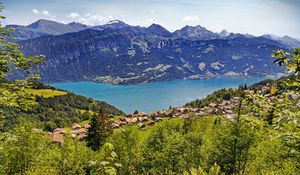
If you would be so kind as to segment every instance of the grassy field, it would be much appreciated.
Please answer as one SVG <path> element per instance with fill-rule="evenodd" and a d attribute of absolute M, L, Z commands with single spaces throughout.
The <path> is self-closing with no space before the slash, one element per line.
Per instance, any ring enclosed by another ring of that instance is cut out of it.
<path fill-rule="evenodd" d="M 55 90 L 49 89 L 26 89 L 25 91 L 31 94 L 44 97 L 45 98 L 50 98 L 52 97 L 66 95 L 67 93 L 67 92 Z"/>

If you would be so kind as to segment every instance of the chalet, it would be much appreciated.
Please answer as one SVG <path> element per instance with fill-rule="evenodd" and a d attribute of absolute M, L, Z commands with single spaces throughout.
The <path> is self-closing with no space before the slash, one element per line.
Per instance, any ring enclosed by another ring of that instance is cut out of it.
<path fill-rule="evenodd" d="M 138 121 L 140 122 L 144 122 L 148 120 L 148 117 L 138 117 Z"/>
<path fill-rule="evenodd" d="M 225 114 L 225 117 L 231 119 L 235 118 L 237 115 L 238 114 Z"/>
<path fill-rule="evenodd" d="M 126 122 L 126 118 L 122 116 L 121 118 L 120 116 L 120 121 Z"/>
<path fill-rule="evenodd" d="M 87 135 L 88 134 L 82 134 L 78 135 L 78 140 L 80 141 L 84 141 L 86 139 Z"/>
<path fill-rule="evenodd" d="M 155 124 L 156 123 L 152 120 L 148 120 L 147 123 L 148 126 L 151 126 Z"/>
<path fill-rule="evenodd" d="M 121 126 L 117 123 L 112 123 L 111 127 L 114 128 L 119 128 Z"/>
<path fill-rule="evenodd" d="M 155 117 L 154 120 L 155 122 L 159 122 L 163 120 L 163 118 L 161 117 Z"/>
<path fill-rule="evenodd" d="M 188 113 L 189 112 L 189 108 L 185 108 L 181 107 L 182 108 L 178 108 L 177 111 L 178 112 L 183 113 L 181 114 L 185 113 Z"/>
<path fill-rule="evenodd" d="M 53 130 L 53 132 L 61 134 L 64 134 L 64 136 L 67 132 L 65 129 L 61 128 L 57 128 Z"/>
<path fill-rule="evenodd" d="M 157 112 L 154 112 L 149 116 L 154 117 L 158 117 L 159 115 L 159 111 L 155 111 Z"/>
<path fill-rule="evenodd" d="M 194 113 L 199 112 L 201 110 L 198 108 L 191 108 L 190 111 Z"/>
<path fill-rule="evenodd" d="M 214 103 L 210 103 L 208 106 L 208 107 L 212 107 L 213 108 L 217 106 L 218 105 Z"/>
<path fill-rule="evenodd" d="M 63 144 L 64 142 L 64 138 L 63 134 L 58 133 L 54 132 L 50 134 L 50 139 L 52 143 L 54 143 Z"/>
<path fill-rule="evenodd" d="M 82 127 L 86 129 L 90 128 L 90 124 L 86 123 L 82 126 Z"/>
<path fill-rule="evenodd" d="M 79 124 L 75 123 L 73 124 L 72 124 L 71 128 L 74 130 L 79 130 L 81 127 Z"/>
<path fill-rule="evenodd" d="M 140 129 L 144 129 L 146 127 L 145 123 L 141 122 L 139 124 L 138 122 L 138 126 Z"/>
<path fill-rule="evenodd" d="M 165 113 L 167 117 L 172 117 L 174 112 L 174 110 L 172 109 L 168 109 Z"/>
<path fill-rule="evenodd" d="M 134 123 L 138 122 L 138 118 L 136 117 L 134 117 L 131 119 L 133 123 Z"/>
<path fill-rule="evenodd" d="M 139 112 L 136 114 L 140 117 L 146 117 L 148 115 L 144 112 Z"/>

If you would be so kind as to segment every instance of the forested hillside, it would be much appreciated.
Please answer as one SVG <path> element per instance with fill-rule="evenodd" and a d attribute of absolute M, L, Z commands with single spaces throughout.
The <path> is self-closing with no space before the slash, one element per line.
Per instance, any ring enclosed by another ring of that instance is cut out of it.
<path fill-rule="evenodd" d="M 55 88 L 38 83 L 29 89 L 25 89 L 25 92 L 33 98 L 32 102 L 35 103 L 33 106 L 27 109 L 24 109 L 0 103 L 0 109 L 2 113 L 5 117 L 1 121 L 1 131 L 6 131 L 23 122 L 28 122 L 28 121 L 36 123 L 39 127 L 48 131 L 51 131 L 56 128 L 66 127 L 71 125 L 72 123 L 76 123 L 84 121 L 89 120 L 94 113 L 98 113 L 101 107 L 107 109 L 108 114 L 115 115 L 120 115 L 125 114 L 113 106 L 101 101 L 96 100 L 60 90 L 56 90 Z"/>

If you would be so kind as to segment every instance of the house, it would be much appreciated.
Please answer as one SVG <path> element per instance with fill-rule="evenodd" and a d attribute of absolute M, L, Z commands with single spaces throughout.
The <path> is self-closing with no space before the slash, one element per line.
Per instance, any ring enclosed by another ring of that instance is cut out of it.
<path fill-rule="evenodd" d="M 159 111 L 155 111 L 157 112 L 153 112 L 150 116 L 153 118 L 154 117 L 158 117 L 159 115 Z"/>
<path fill-rule="evenodd" d="M 81 126 L 79 124 L 75 123 L 74 124 L 73 123 L 71 127 L 73 130 L 77 130 L 81 128 Z"/>
<path fill-rule="evenodd" d="M 63 144 L 64 142 L 64 135 L 56 132 L 54 132 L 50 134 L 50 139 L 52 143 L 54 143 Z"/>
<path fill-rule="evenodd" d="M 117 123 L 112 123 L 111 127 L 114 128 L 119 128 L 121 126 Z"/>
<path fill-rule="evenodd" d="M 139 112 L 136 114 L 140 117 L 144 117 L 148 115 L 144 112 Z"/>
<path fill-rule="evenodd" d="M 86 139 L 87 135 L 85 134 L 82 134 L 78 135 L 78 140 L 80 141 L 84 141 Z"/>
<path fill-rule="evenodd" d="M 144 129 L 146 127 L 145 123 L 141 122 L 139 124 L 138 122 L 138 126 L 140 129 Z"/>
<path fill-rule="evenodd" d="M 134 123 L 138 122 L 138 118 L 136 117 L 134 117 L 131 119 L 133 123 Z"/>
<path fill-rule="evenodd" d="M 177 111 L 178 112 L 183 113 L 181 114 L 185 113 L 188 113 L 190 111 L 188 110 L 190 109 L 186 108 L 180 107 L 182 108 L 178 108 Z"/>
<path fill-rule="evenodd" d="M 61 134 L 66 134 L 67 132 L 65 129 L 61 128 L 57 128 L 53 130 L 53 132 Z"/>
<path fill-rule="evenodd" d="M 208 106 L 208 107 L 212 107 L 213 108 L 217 106 L 218 105 L 214 103 L 210 103 Z"/>
<path fill-rule="evenodd" d="M 163 118 L 161 117 L 155 117 L 154 120 L 155 122 L 159 122 L 163 120 Z"/>
<path fill-rule="evenodd" d="M 168 109 L 165 113 L 166 116 L 168 117 L 172 117 L 174 112 L 174 110 L 172 109 Z"/>
<path fill-rule="evenodd" d="M 126 118 L 122 116 L 118 119 L 121 121 L 126 122 Z"/>
<path fill-rule="evenodd" d="M 152 126 L 156 123 L 152 120 L 148 120 L 147 123 L 147 125 Z"/>
<path fill-rule="evenodd" d="M 140 122 L 144 122 L 148 120 L 148 117 L 138 117 L 138 121 Z"/>
<path fill-rule="evenodd" d="M 90 124 L 86 123 L 82 126 L 82 127 L 86 129 L 90 128 Z"/>

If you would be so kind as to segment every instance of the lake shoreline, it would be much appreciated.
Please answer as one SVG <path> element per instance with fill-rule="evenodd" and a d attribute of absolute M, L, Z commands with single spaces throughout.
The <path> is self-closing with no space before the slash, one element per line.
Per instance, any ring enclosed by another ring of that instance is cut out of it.
<path fill-rule="evenodd" d="M 136 110 L 150 113 L 159 110 L 167 109 L 169 106 L 176 107 L 181 106 L 188 102 L 192 101 L 199 98 L 203 98 L 215 91 L 224 88 L 234 88 L 244 84 L 250 85 L 269 78 L 265 77 L 254 77 L 242 78 L 238 77 L 230 78 L 218 78 L 203 80 L 176 80 L 160 82 L 154 82 L 143 84 L 120 85 L 116 85 L 94 82 L 88 82 L 84 81 L 78 82 L 54 83 L 50 85 L 60 89 L 66 90 L 74 93 L 110 103 L 126 113 L 131 113 Z"/>

